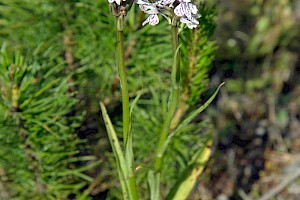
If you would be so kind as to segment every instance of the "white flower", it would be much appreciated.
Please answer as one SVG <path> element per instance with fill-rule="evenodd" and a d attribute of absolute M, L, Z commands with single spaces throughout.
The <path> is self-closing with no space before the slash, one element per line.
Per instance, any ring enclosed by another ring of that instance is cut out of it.
<path fill-rule="evenodd" d="M 162 5 L 166 6 L 173 7 L 173 2 L 174 4 L 175 0 L 158 0 L 157 3 L 157 4 L 162 6 Z"/>
<path fill-rule="evenodd" d="M 159 19 L 157 14 L 151 14 L 142 24 L 143 26 L 148 23 L 153 26 L 159 23 Z"/>
<path fill-rule="evenodd" d="M 199 23 L 197 19 L 198 18 L 202 15 L 198 14 L 198 10 L 196 6 L 194 4 L 190 3 L 190 0 L 179 0 L 180 2 L 176 7 L 174 10 L 175 16 L 176 14 L 179 18 L 180 16 L 180 22 L 184 23 L 191 29 L 196 28 Z"/>
<path fill-rule="evenodd" d="M 180 20 L 180 22 L 184 23 L 188 26 L 187 27 L 191 29 L 196 28 L 199 23 L 199 21 L 197 19 L 193 18 L 189 19 L 185 17 L 181 17 Z"/>
<path fill-rule="evenodd" d="M 190 3 L 182 2 L 174 9 L 174 13 L 178 16 L 180 17 L 185 16 L 189 18 L 193 17 L 192 16 L 192 15 L 196 15 L 198 11 L 197 7 L 194 4 Z"/>
<path fill-rule="evenodd" d="M 108 0 L 109 4 L 110 3 L 116 2 L 116 4 L 120 5 L 122 0 L 112 0 Z M 127 1 L 125 0 L 123 0 L 123 1 Z"/>
<path fill-rule="evenodd" d="M 171 23 L 172 12 L 170 11 L 174 9 L 174 14 L 178 17 L 180 22 L 186 24 L 188 28 L 192 29 L 193 28 L 197 27 L 199 23 L 197 19 L 202 15 L 198 14 L 198 10 L 196 6 L 192 3 L 191 4 L 191 0 L 157 0 L 156 2 L 152 3 L 147 0 L 136 0 L 136 2 L 139 6 L 142 11 L 150 15 L 142 24 L 143 26 L 148 23 L 150 24 L 148 25 L 155 25 L 159 23 L 158 13 L 159 14 L 163 16 Z M 175 9 L 173 4 L 177 5 L 176 6 Z"/>
<path fill-rule="evenodd" d="M 157 8 L 155 3 L 151 3 L 146 0 L 137 0 L 136 3 L 139 4 L 140 9 L 144 12 L 148 14 L 150 14 L 148 18 L 142 23 L 143 26 L 148 23 L 153 26 L 159 23 L 159 19 L 158 16 L 159 12 L 158 8 Z"/>
<path fill-rule="evenodd" d="M 159 12 L 155 5 L 151 5 L 150 3 L 148 4 L 140 4 L 139 6 L 142 11 L 148 14 L 158 14 Z"/>
<path fill-rule="evenodd" d="M 136 0 L 135 2 L 139 5 L 154 5 L 154 3 L 151 3 L 147 0 Z"/>

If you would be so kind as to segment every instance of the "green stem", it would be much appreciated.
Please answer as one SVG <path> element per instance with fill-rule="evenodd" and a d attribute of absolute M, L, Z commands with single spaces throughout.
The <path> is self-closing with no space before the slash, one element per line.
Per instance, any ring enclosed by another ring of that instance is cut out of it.
<path fill-rule="evenodd" d="M 129 111 L 129 98 L 128 91 L 126 74 L 126 70 L 124 62 L 124 51 L 123 36 L 123 32 L 122 30 L 118 30 L 117 36 L 117 40 L 118 62 L 118 71 L 120 80 L 122 97 L 122 101 L 123 121 L 123 132 L 124 146 L 126 146 L 128 137 L 129 127 L 129 118 L 130 120 Z"/>
<path fill-rule="evenodd" d="M 172 75 L 171 73 L 172 79 L 172 90 L 171 95 L 170 104 L 166 118 L 163 124 L 159 142 L 157 149 L 155 167 L 155 171 L 156 173 L 160 173 L 162 168 L 164 151 L 164 145 L 166 141 L 170 131 L 170 126 L 175 112 L 177 107 L 179 97 L 180 79 L 180 62 L 178 52 L 179 44 L 178 33 L 178 29 L 176 26 L 172 26 L 172 42 L 173 58 Z"/>
<path fill-rule="evenodd" d="M 124 60 L 124 49 L 123 36 L 124 22 L 124 18 L 123 16 L 119 16 L 118 18 L 117 16 L 117 41 L 118 63 L 118 71 L 120 80 L 122 97 L 122 101 L 123 123 L 123 136 L 125 152 L 125 157 L 126 163 L 128 170 L 129 176 L 127 180 L 124 180 L 128 183 L 129 197 L 130 199 L 134 200 L 138 200 L 138 192 L 136 187 L 136 183 L 133 166 L 133 162 L 134 158 L 133 159 L 132 142 L 132 135 L 129 135 L 130 120 L 129 99 L 127 81 L 126 74 L 126 70 Z"/>

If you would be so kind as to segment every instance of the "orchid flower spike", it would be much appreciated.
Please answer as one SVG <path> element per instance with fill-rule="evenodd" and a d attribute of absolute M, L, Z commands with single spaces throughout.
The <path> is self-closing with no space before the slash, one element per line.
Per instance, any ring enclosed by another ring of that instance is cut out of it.
<path fill-rule="evenodd" d="M 158 14 L 160 13 L 157 7 L 154 3 L 151 3 L 146 0 L 137 0 L 136 3 L 139 4 L 140 9 L 144 12 L 148 14 L 150 14 L 148 18 L 142 23 L 143 26 L 148 23 L 153 26 L 159 23 L 159 21 Z"/>
<path fill-rule="evenodd" d="M 166 18 L 169 22 L 170 23 L 172 18 L 173 18 L 178 22 L 180 22 L 187 25 L 187 27 L 191 29 L 196 28 L 199 23 L 197 19 L 201 17 L 201 16 L 198 12 L 198 8 L 190 1 L 192 0 L 157 0 L 156 2 L 152 3 L 147 0 L 135 0 L 135 1 L 139 6 L 141 10 L 147 14 L 149 14 L 149 16 L 142 24 L 143 26 L 148 23 L 153 26 L 159 23 L 159 19 L 158 16 L 159 14 Z"/>
<path fill-rule="evenodd" d="M 188 0 L 179 0 L 179 3 L 174 10 L 175 16 L 176 14 L 179 18 L 180 16 L 180 22 L 184 23 L 188 26 L 187 27 L 191 29 L 196 28 L 199 23 L 200 22 L 196 19 L 201 17 L 200 13 L 199 15 L 198 12 L 198 8 Z"/>

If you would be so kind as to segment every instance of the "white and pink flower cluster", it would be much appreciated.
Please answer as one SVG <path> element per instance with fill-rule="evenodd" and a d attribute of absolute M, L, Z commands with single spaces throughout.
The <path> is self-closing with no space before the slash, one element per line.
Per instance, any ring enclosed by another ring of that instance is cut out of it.
<path fill-rule="evenodd" d="M 159 19 L 158 16 L 159 14 L 166 18 L 171 24 L 171 18 L 175 17 L 178 20 L 182 23 L 186 24 L 188 28 L 192 29 L 198 27 L 196 26 L 200 23 L 197 19 L 202 15 L 198 14 L 198 10 L 196 6 L 191 2 L 193 0 L 157 0 L 154 2 L 150 2 L 147 0 L 135 0 L 135 1 L 139 6 L 142 11 L 150 15 L 148 17 L 142 24 L 143 25 L 148 24 L 153 26 L 159 23 Z M 109 3 L 115 3 L 120 6 L 125 3 L 131 1 L 132 3 L 132 0 L 108 0 Z"/>
<path fill-rule="evenodd" d="M 156 2 L 152 3 L 147 0 L 136 0 L 136 2 L 139 6 L 142 11 L 150 15 L 149 16 L 145 21 L 144 21 L 142 25 L 149 23 L 149 25 L 153 25 L 153 26 L 159 23 L 158 13 L 159 14 L 160 14 L 166 18 L 171 19 L 168 17 L 171 10 L 174 9 L 174 13 L 179 19 L 181 23 L 186 23 L 187 27 L 191 29 L 196 28 L 199 23 L 198 18 L 202 15 L 198 14 L 198 10 L 196 6 L 190 1 L 192 0 L 157 0 Z"/>

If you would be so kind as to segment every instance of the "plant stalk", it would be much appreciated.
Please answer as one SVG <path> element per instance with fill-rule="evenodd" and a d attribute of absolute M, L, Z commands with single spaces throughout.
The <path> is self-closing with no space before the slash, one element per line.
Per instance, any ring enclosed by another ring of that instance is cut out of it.
<path fill-rule="evenodd" d="M 122 97 L 122 102 L 123 124 L 123 135 L 125 154 L 125 158 L 127 165 L 129 176 L 127 180 L 124 181 L 128 182 L 129 188 L 128 187 L 129 193 L 129 198 L 133 200 L 137 200 L 138 198 L 138 192 L 136 187 L 136 183 L 133 166 L 134 158 L 133 160 L 132 141 L 132 134 L 131 136 L 129 132 L 130 126 L 130 117 L 129 102 L 129 98 L 127 82 L 126 73 L 126 69 L 124 61 L 124 45 L 123 38 L 124 20 L 124 16 L 121 15 L 116 18 L 117 20 L 117 44 L 118 66 L 118 72 L 120 80 L 121 89 Z"/>
<path fill-rule="evenodd" d="M 129 112 L 129 99 L 127 81 L 126 74 L 126 70 L 124 62 L 124 53 L 123 34 L 123 30 L 118 30 L 117 33 L 117 42 L 118 62 L 118 71 L 120 80 L 122 97 L 122 102 L 123 122 L 123 135 L 124 145 L 126 148 L 127 140 L 128 140 L 129 124 L 130 119 Z"/>
<path fill-rule="evenodd" d="M 180 80 L 180 67 L 179 50 L 179 46 L 178 29 L 176 26 L 172 26 L 172 44 L 173 58 L 172 75 L 171 73 L 172 79 L 172 89 L 171 94 L 170 103 L 166 118 L 163 124 L 157 149 L 155 167 L 155 171 L 156 173 L 160 173 L 162 168 L 164 151 L 164 145 L 166 141 L 170 131 L 170 126 L 175 112 L 177 107 L 179 98 Z"/>

